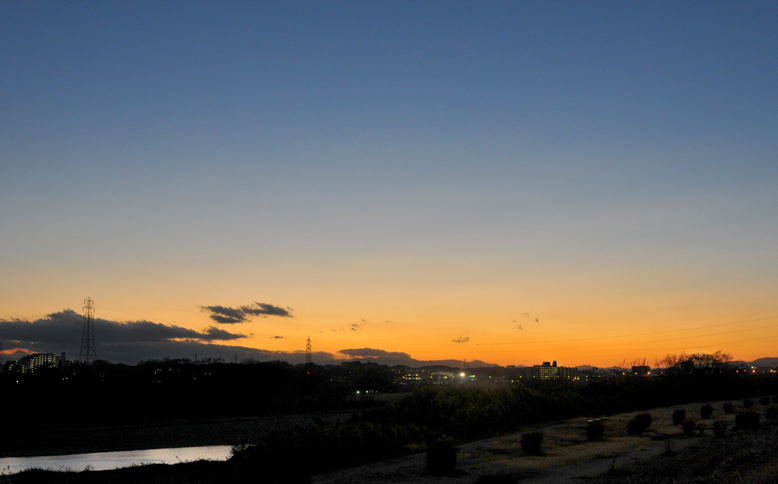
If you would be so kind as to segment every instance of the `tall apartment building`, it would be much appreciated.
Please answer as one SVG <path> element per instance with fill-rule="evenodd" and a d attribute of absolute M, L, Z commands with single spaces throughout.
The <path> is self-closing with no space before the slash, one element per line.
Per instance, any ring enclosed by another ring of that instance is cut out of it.
<path fill-rule="evenodd" d="M 58 365 L 58 359 L 56 355 L 52 353 L 48 353 L 42 354 L 38 353 L 25 356 L 18 361 L 15 366 L 16 370 L 21 373 L 34 373 L 42 368 L 56 368 Z"/>
<path fill-rule="evenodd" d="M 541 365 L 535 365 L 530 370 L 530 377 L 537 379 L 566 379 L 573 380 L 577 375 L 577 369 L 572 367 L 562 367 L 558 366 L 556 361 L 552 362 L 545 362 Z"/>

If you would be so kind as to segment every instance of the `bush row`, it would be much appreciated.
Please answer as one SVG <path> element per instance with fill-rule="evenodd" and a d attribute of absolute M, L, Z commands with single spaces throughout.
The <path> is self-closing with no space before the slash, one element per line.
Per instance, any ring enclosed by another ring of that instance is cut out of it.
<path fill-rule="evenodd" d="M 275 432 L 266 437 L 261 444 L 234 449 L 231 462 L 246 474 L 260 472 L 268 482 L 282 481 L 296 475 L 304 476 L 313 473 L 360 465 L 371 462 L 400 456 L 433 440 L 431 435 L 423 428 L 410 424 L 380 425 L 363 422 L 343 423 L 301 426 L 290 432 Z"/>
<path fill-rule="evenodd" d="M 394 457 L 425 448 L 431 449 L 428 456 L 431 473 L 445 474 L 451 463 L 451 448 L 457 442 L 513 431 L 524 425 L 588 414 L 600 414 L 646 408 L 660 404 L 687 403 L 685 394 L 673 396 L 672 392 L 678 383 L 672 379 L 636 379 L 628 382 L 604 382 L 583 387 L 560 381 L 505 386 L 475 387 L 466 386 L 448 387 L 422 386 L 391 405 L 367 410 L 355 416 L 352 422 L 338 425 L 315 425 L 282 434 L 273 434 L 259 445 L 235 452 L 233 462 L 245 468 L 263 469 L 263 473 L 272 476 L 281 469 L 293 468 L 298 472 L 322 472 Z M 628 424 L 627 433 L 641 436 L 651 424 L 651 415 L 643 413 L 636 416 Z M 542 436 L 530 433 L 522 436 L 522 446 L 526 454 L 539 452 Z M 605 433 L 601 423 L 587 428 L 587 440 L 600 440 Z M 712 406 L 702 406 L 701 415 L 705 420 L 713 414 Z M 672 415 L 675 423 L 687 422 L 685 412 Z M 737 383 L 729 395 L 738 394 L 743 388 Z M 691 432 L 705 428 L 690 421 Z M 704 394 L 725 394 L 720 387 Z M 450 438 L 445 445 L 438 443 L 444 437 Z"/>

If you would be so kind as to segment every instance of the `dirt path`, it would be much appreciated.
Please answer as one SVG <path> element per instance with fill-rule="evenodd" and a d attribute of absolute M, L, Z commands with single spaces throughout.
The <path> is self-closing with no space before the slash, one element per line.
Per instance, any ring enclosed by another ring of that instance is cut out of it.
<path fill-rule="evenodd" d="M 430 475 L 426 468 L 426 456 L 422 453 L 402 458 L 316 476 L 311 480 L 315 484 L 335 484 L 355 482 L 370 482 L 374 484 L 406 484 L 411 482 L 430 484 L 472 484 L 481 476 L 506 475 L 522 483 L 538 484 L 579 483 L 639 460 L 648 460 L 659 456 L 669 449 L 676 451 L 699 443 L 702 437 L 685 437 L 679 427 L 672 425 L 672 411 L 683 407 L 691 418 L 698 418 L 700 407 L 703 403 L 654 409 L 648 412 L 654 419 L 647 432 L 641 437 L 626 435 L 626 424 L 637 412 L 609 416 L 606 425 L 606 440 L 598 442 L 588 442 L 585 437 L 586 419 L 580 418 L 528 430 L 542 430 L 544 434 L 543 456 L 522 455 L 519 433 L 464 444 L 458 447 L 457 468 L 452 475 L 438 477 Z M 714 417 L 731 423 L 735 415 L 724 415 L 720 402 L 710 402 L 715 409 Z M 708 420 L 708 428 L 712 427 L 713 420 Z"/>

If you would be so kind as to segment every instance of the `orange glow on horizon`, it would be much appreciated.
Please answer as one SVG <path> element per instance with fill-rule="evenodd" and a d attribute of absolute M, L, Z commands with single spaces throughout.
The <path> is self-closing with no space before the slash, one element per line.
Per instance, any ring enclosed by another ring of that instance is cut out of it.
<path fill-rule="evenodd" d="M 317 352 L 329 353 L 337 359 L 349 359 L 341 350 L 367 348 L 384 352 L 406 354 L 418 361 L 453 360 L 530 366 L 555 359 L 562 366 L 590 365 L 599 367 L 624 366 L 644 359 L 650 367 L 668 354 L 725 352 L 742 361 L 775 356 L 773 348 L 778 347 L 778 321 L 772 297 L 756 296 L 741 300 L 742 294 L 724 297 L 717 293 L 683 297 L 660 291 L 664 304 L 655 304 L 653 295 L 618 294 L 621 298 L 598 299 L 595 290 L 582 287 L 575 297 L 557 298 L 547 296 L 549 288 L 522 287 L 523 299 L 516 301 L 516 288 L 487 282 L 478 286 L 449 284 L 431 287 L 428 291 L 368 285 L 360 287 L 319 286 L 317 280 L 289 288 L 283 285 L 244 289 L 232 294 L 225 288 L 211 296 L 164 298 L 148 293 L 139 294 L 138 300 L 95 293 L 95 318 L 122 322 L 147 321 L 205 332 L 211 327 L 246 336 L 242 339 L 209 341 L 214 344 L 247 347 L 273 352 L 304 354 L 307 336 L 311 337 L 315 363 Z M 256 300 L 255 293 L 265 294 L 261 300 L 283 307 L 292 306 L 292 318 L 273 316 L 253 317 L 241 324 L 218 324 L 199 306 L 224 301 L 233 308 Z M 56 301 L 44 312 L 31 303 L 13 306 L 13 317 L 22 319 L 27 310 L 38 318 L 65 309 Z M 15 350 L 6 346 L 1 354 L 8 355 Z M 84 297 L 80 294 L 70 299 L 80 302 Z M 80 314 L 75 303 L 68 305 Z"/>

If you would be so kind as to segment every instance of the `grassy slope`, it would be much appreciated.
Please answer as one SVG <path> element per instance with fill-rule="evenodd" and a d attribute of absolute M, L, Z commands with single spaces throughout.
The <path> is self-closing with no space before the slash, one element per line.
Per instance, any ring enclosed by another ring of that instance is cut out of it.
<path fill-rule="evenodd" d="M 595 484 L 665 484 L 685 482 L 757 484 L 778 483 L 778 454 L 776 442 L 778 438 L 778 426 L 764 426 L 758 431 L 734 431 L 722 438 L 706 437 L 697 445 L 678 452 L 672 456 L 662 456 L 649 461 L 636 463 L 618 468 L 595 480 L 589 482 Z"/>
<path fill-rule="evenodd" d="M 647 462 L 628 465 L 618 465 L 614 471 L 598 480 L 601 484 L 665 482 L 686 482 L 703 479 L 697 482 L 742 482 L 757 484 L 776 481 L 778 462 L 775 443 L 778 432 L 775 425 L 767 425 L 765 421 L 759 431 L 732 431 L 735 415 L 723 415 L 720 402 L 712 402 L 715 408 L 714 417 L 730 422 L 730 429 L 724 439 L 715 439 L 707 429 L 704 439 L 695 438 L 695 444 L 671 457 L 660 457 Z M 549 467 L 573 465 L 592 459 L 601 459 L 647 445 L 652 439 L 678 438 L 682 431 L 672 424 L 672 409 L 686 408 L 688 417 L 698 418 L 700 403 L 652 410 L 654 421 L 644 437 L 626 436 L 626 423 L 636 412 L 615 415 L 609 418 L 604 442 L 588 443 L 583 433 L 585 419 L 574 419 L 547 429 L 544 444 L 544 455 L 540 457 L 521 457 L 517 435 L 495 439 L 487 446 L 470 451 L 460 450 L 460 461 L 464 469 L 465 458 L 478 462 L 478 466 L 466 471 L 468 482 L 495 469 L 501 474 L 515 475 L 544 473 Z M 170 466 L 147 466 L 114 471 L 88 472 L 67 474 L 30 472 L 0 479 L 0 484 L 57 484 L 110 482 L 118 484 L 133 482 L 156 483 L 263 482 L 260 476 L 239 476 L 228 463 L 200 463 Z M 708 429 L 712 426 L 712 420 L 707 420 Z M 745 475 L 749 480 L 737 480 Z M 379 478 L 376 482 L 388 482 Z"/>

